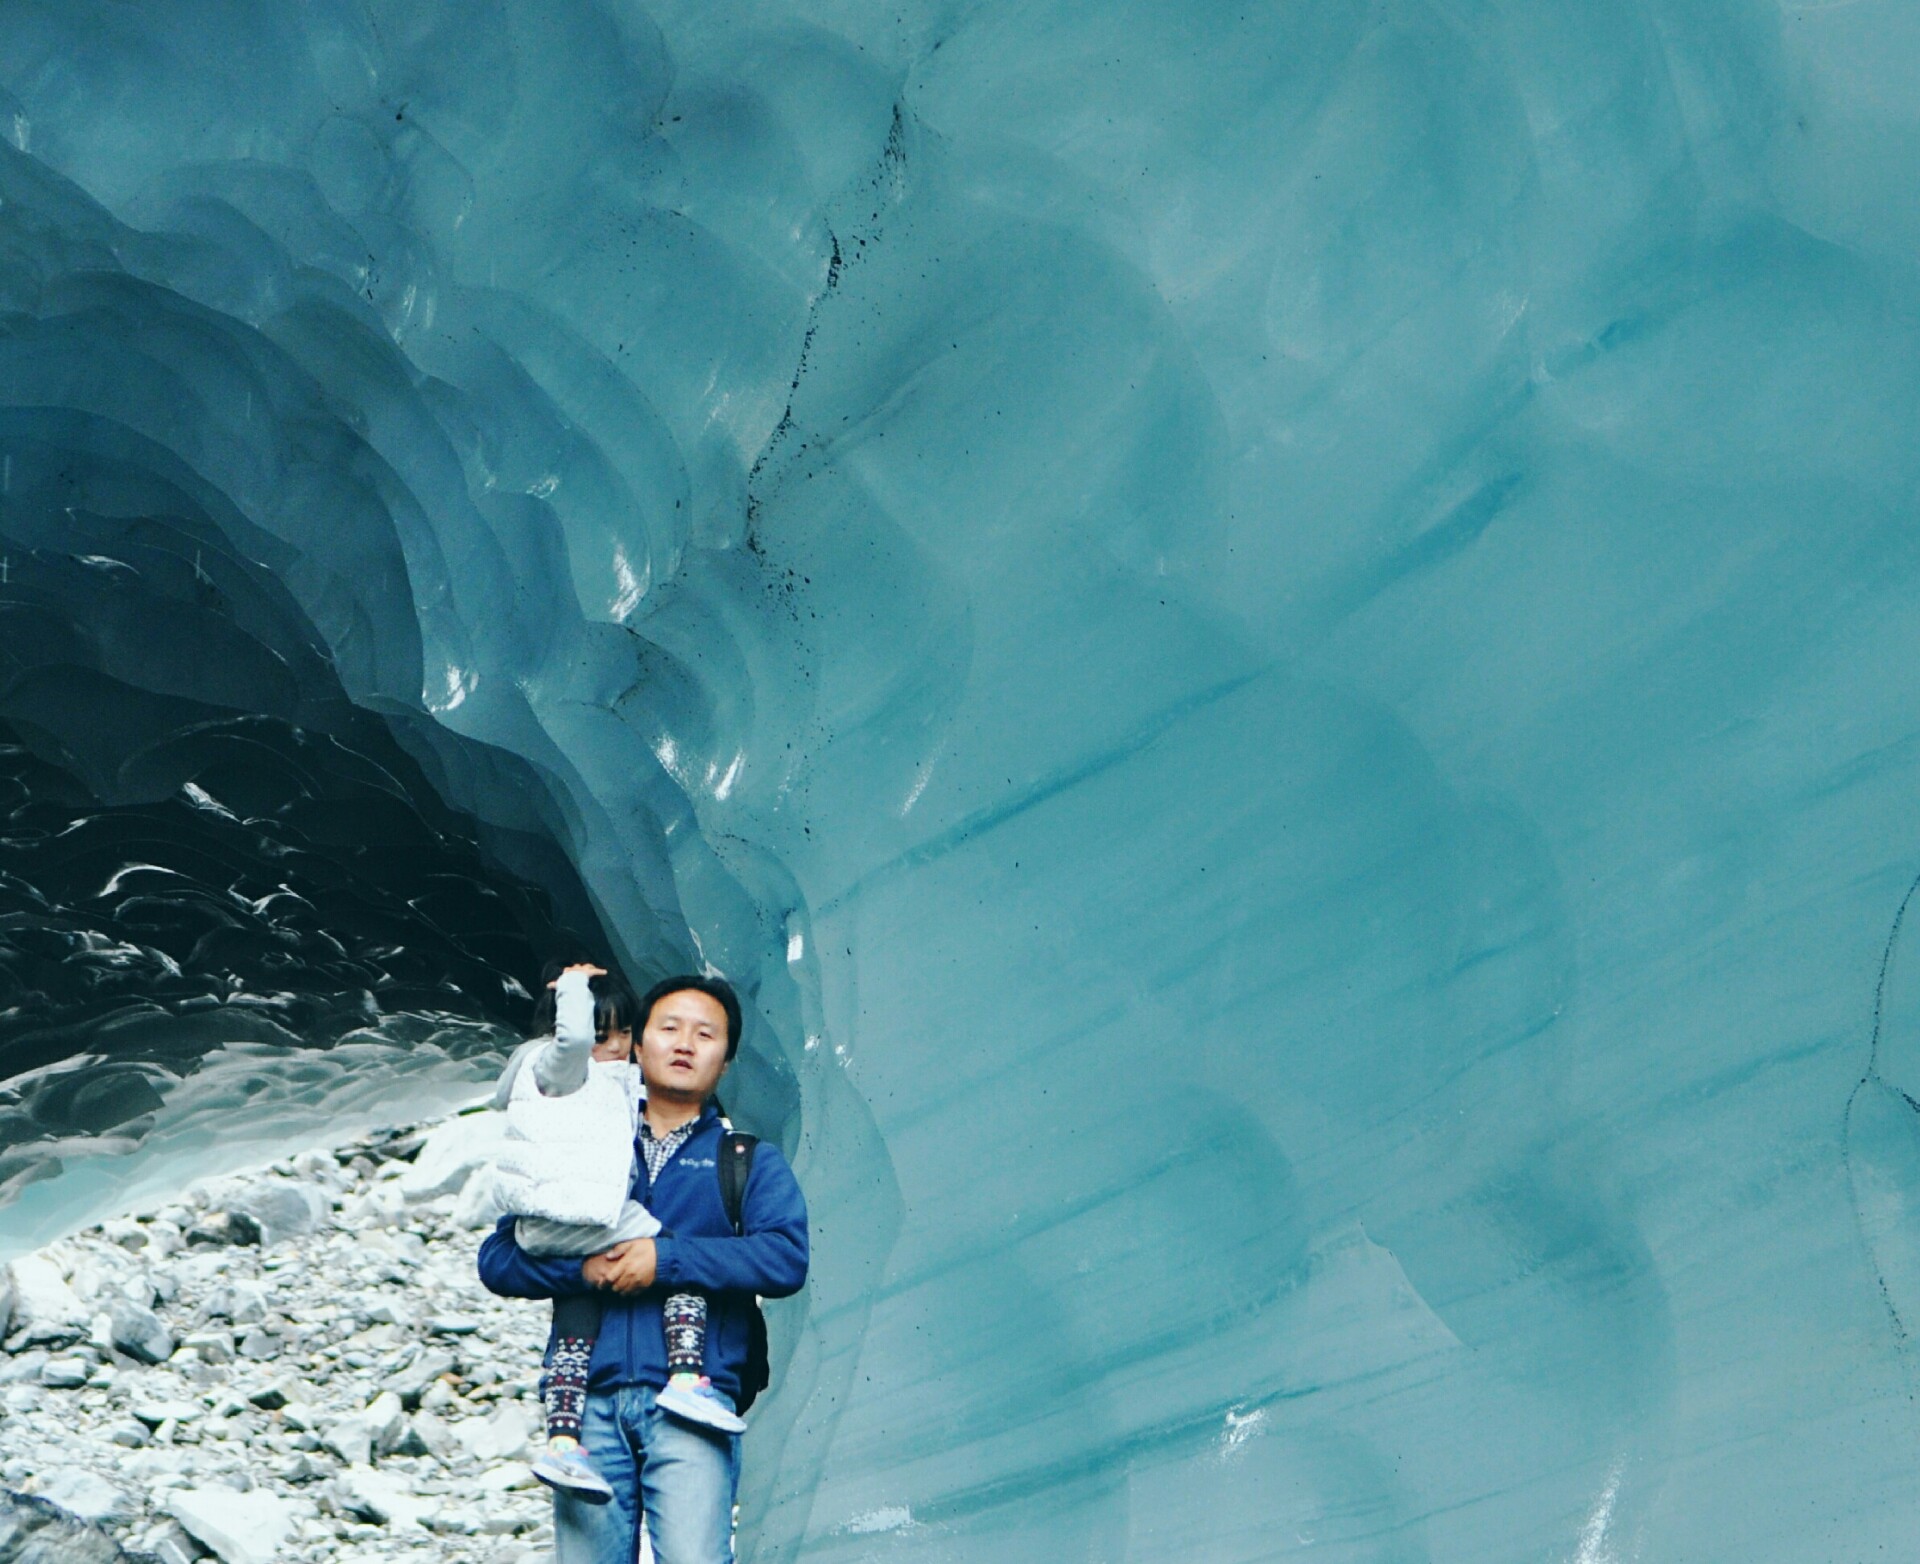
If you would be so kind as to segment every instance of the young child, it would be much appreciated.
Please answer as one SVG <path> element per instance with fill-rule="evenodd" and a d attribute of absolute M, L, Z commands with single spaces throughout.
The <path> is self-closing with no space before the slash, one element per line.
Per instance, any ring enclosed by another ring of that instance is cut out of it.
<path fill-rule="evenodd" d="M 508 1140 L 498 1162 L 498 1187 L 505 1211 L 516 1216 L 515 1239 L 528 1254 L 586 1256 L 631 1239 L 653 1237 L 661 1225 L 631 1194 L 635 1138 L 645 1093 L 634 1051 L 635 1002 L 597 966 L 578 962 L 552 977 L 534 1014 L 535 1037 L 512 1055 L 497 1087 L 493 1105 L 508 1114 Z M 590 1295 L 555 1299 L 543 1394 L 549 1442 L 532 1466 L 538 1480 L 595 1504 L 611 1499 L 611 1490 L 579 1447 L 588 1371 L 600 1323 L 601 1300 Z M 669 1297 L 665 1311 L 670 1379 L 657 1398 L 660 1409 L 687 1421 L 735 1434 L 746 1426 L 702 1376 L 707 1300 L 696 1293 Z"/>

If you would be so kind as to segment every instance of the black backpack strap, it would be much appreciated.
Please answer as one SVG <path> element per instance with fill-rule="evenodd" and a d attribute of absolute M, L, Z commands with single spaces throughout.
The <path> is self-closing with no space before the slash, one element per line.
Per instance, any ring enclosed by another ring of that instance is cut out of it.
<path fill-rule="evenodd" d="M 753 1135 L 734 1130 L 729 1125 L 723 1137 L 719 1161 L 718 1174 L 724 1207 L 736 1236 L 743 1236 L 743 1202 L 758 1139 Z"/>

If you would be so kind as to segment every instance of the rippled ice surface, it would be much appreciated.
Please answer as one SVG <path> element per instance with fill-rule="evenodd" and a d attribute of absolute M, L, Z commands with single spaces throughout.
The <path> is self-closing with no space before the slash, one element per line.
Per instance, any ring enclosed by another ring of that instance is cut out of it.
<path fill-rule="evenodd" d="M 0 38 L 0 736 L 28 799 L 132 821 L 184 884 L 94 906 L 124 858 L 71 867 L 17 814 L 5 849 L 10 1075 L 115 1046 L 50 938 L 143 951 L 176 1021 L 273 994 L 306 1045 L 437 1011 L 478 1029 L 513 1024 L 509 977 L 559 928 L 604 940 L 636 977 L 704 959 L 742 981 L 757 1016 L 729 1106 L 792 1149 L 816 1209 L 819 1267 L 804 1302 L 776 1318 L 780 1392 L 755 1420 L 746 1519 L 757 1559 L 1781 1562 L 1898 1553 L 1920 1523 L 1910 1330 L 1920 1313 L 1917 1027 L 1894 919 L 1916 871 L 1920 138 L 1911 11 L 1880 0 L 1794 9 L 1695 3 L 1170 5 L 178 4 L 14 0 Z M 178 1079 L 182 1147 L 257 1077 L 293 1136 L 368 1111 L 366 1079 L 436 1093 L 479 1059 L 401 1076 L 396 1054 L 294 1089 L 316 1046 L 234 1050 L 207 1031 L 140 1057 Z M 77 1129 L 108 1136 L 154 1108 L 135 1092 L 8 1126 L 9 1178 Z M 88 1204 L 111 1164 L 86 1156 L 9 1205 L 37 1231 Z M 340 791 L 391 798 L 377 842 L 341 825 Z M 306 907 L 271 900 L 279 854 L 298 852 Z M 151 1122 L 138 1177 L 163 1177 L 174 1145 Z"/>
<path fill-rule="evenodd" d="M 485 1096 L 496 1072 L 485 1063 L 460 1062 L 437 1043 L 361 1041 L 289 1058 L 287 1049 L 235 1043 L 201 1055 L 191 1073 L 176 1081 L 162 1077 L 155 1087 L 163 1105 L 127 1133 L 59 1136 L 32 1144 L 33 1153 L 54 1163 L 58 1174 L 25 1184 L 8 1209 L 0 1259 L 11 1257 L 107 1215 L 146 1209 L 190 1182 L 261 1164 L 312 1147 L 332 1147 L 365 1128 L 427 1120 Z M 85 1055 L 68 1068 L 79 1073 L 98 1068 L 95 1059 Z"/>

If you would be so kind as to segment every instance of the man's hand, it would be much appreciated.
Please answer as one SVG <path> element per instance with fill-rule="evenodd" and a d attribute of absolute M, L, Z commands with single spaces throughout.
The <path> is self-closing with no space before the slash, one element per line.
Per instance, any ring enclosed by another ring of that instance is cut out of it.
<path fill-rule="evenodd" d="M 653 1285 L 656 1274 L 657 1258 L 655 1245 L 652 1239 L 640 1239 L 620 1243 L 601 1253 L 588 1257 L 583 1263 L 583 1277 L 590 1285 L 623 1294 L 637 1293 Z"/>

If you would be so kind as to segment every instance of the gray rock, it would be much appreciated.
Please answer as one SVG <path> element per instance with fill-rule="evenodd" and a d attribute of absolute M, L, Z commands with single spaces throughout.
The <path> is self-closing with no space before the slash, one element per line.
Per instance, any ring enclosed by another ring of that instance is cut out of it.
<path fill-rule="evenodd" d="M 225 1564 L 269 1564 L 294 1528 L 294 1507 L 290 1502 L 259 1490 L 240 1494 L 228 1488 L 210 1486 L 173 1491 L 168 1497 L 167 1510 L 189 1534 L 209 1548 Z"/>
<path fill-rule="evenodd" d="M 207 1214 L 186 1230 L 185 1239 L 189 1246 L 259 1245 L 262 1240 L 262 1227 L 252 1216 L 242 1211 L 215 1211 Z"/>
<path fill-rule="evenodd" d="M 194 1350 L 203 1361 L 213 1363 L 230 1363 L 235 1356 L 236 1346 L 232 1332 L 218 1330 L 190 1332 L 182 1341 L 181 1345 Z"/>
<path fill-rule="evenodd" d="M 8 1267 L 14 1295 L 13 1321 L 14 1337 L 28 1344 L 70 1342 L 83 1337 L 89 1325 L 92 1311 L 84 1304 L 51 1261 L 36 1255 L 19 1258 Z"/>
<path fill-rule="evenodd" d="M 191 1564 L 207 1555 L 207 1550 L 200 1544 L 175 1521 L 170 1520 L 141 1540 L 142 1551 L 148 1554 L 160 1564 Z"/>
<path fill-rule="evenodd" d="M 138 1509 L 127 1493 L 107 1480 L 81 1468 L 66 1468 L 44 1478 L 39 1485 L 39 1496 L 76 1519 L 91 1523 L 125 1524 L 135 1518 Z"/>
<path fill-rule="evenodd" d="M 470 1230 L 489 1227 L 504 1213 L 498 1190 L 498 1181 L 490 1169 L 482 1169 L 462 1186 L 451 1215 L 451 1221 L 457 1229 Z"/>
<path fill-rule="evenodd" d="M 204 1325 L 217 1320 L 225 1320 L 237 1325 L 263 1321 L 268 1311 L 266 1291 L 259 1283 L 240 1281 L 217 1287 L 208 1293 L 195 1314 L 194 1324 Z"/>
<path fill-rule="evenodd" d="M 279 1468 L 279 1473 L 283 1481 L 290 1483 L 303 1483 L 315 1480 L 325 1475 L 326 1469 L 307 1452 L 299 1452 L 288 1458 Z"/>
<path fill-rule="evenodd" d="M 93 1366 L 85 1359 L 74 1357 L 58 1357 L 49 1359 L 42 1367 L 39 1378 L 42 1385 L 57 1389 L 72 1389 L 86 1384 Z"/>
<path fill-rule="evenodd" d="M 331 1207 L 326 1195 L 311 1183 L 266 1177 L 248 1184 L 228 1201 L 230 1211 L 246 1215 L 259 1226 L 264 1244 L 274 1244 L 315 1233 L 325 1222 Z"/>
<path fill-rule="evenodd" d="M 431 1334 L 453 1337 L 467 1336 L 477 1333 L 480 1327 L 480 1321 L 470 1316 L 447 1315 L 433 1318 L 427 1322 L 427 1329 Z"/>
<path fill-rule="evenodd" d="M 417 1525 L 436 1507 L 432 1502 L 416 1497 L 400 1479 L 367 1466 L 355 1466 L 342 1473 L 333 1486 L 333 1498 L 338 1509 L 376 1524 L 403 1527 Z"/>
<path fill-rule="evenodd" d="M 130 1449 L 144 1448 L 152 1441 L 148 1427 L 135 1419 L 130 1418 L 111 1425 L 108 1431 L 108 1438 L 114 1445 Z"/>
<path fill-rule="evenodd" d="M 400 1397 L 389 1391 L 380 1394 L 366 1407 L 361 1416 L 372 1435 L 375 1453 L 384 1455 L 392 1452 L 400 1442 L 406 1429 L 406 1417 Z"/>
<path fill-rule="evenodd" d="M 398 1180 L 402 1196 L 411 1204 L 463 1191 L 472 1175 L 488 1166 L 496 1155 L 505 1131 L 505 1115 L 482 1113 L 457 1116 L 429 1130 L 414 1164 Z"/>
<path fill-rule="evenodd" d="M 238 1352 L 240 1356 L 249 1360 L 263 1362 L 273 1360 L 280 1355 L 282 1349 L 280 1338 L 256 1326 L 248 1331 L 239 1343 Z"/>
<path fill-rule="evenodd" d="M 37 1384 L 40 1372 L 51 1356 L 44 1348 L 34 1348 L 20 1353 L 8 1361 L 0 1362 L 0 1385 L 20 1384 L 30 1382 Z"/>
<path fill-rule="evenodd" d="M 451 1353 L 430 1349 L 418 1355 L 408 1367 L 389 1379 L 389 1387 L 409 1409 L 418 1409 L 422 1397 L 433 1383 L 456 1368 L 456 1359 Z"/>
<path fill-rule="evenodd" d="M 349 1466 L 365 1466 L 371 1461 L 373 1450 L 373 1435 L 363 1420 L 356 1416 L 339 1419 L 328 1425 L 321 1434 L 322 1446 L 336 1455 Z"/>
<path fill-rule="evenodd" d="M 453 1436 L 475 1459 L 490 1463 L 524 1455 L 536 1425 L 532 1414 L 519 1403 L 503 1403 L 490 1417 L 466 1419 L 452 1427 Z"/>
<path fill-rule="evenodd" d="M 196 1403 L 170 1399 L 134 1400 L 129 1409 L 136 1419 L 150 1427 L 156 1428 L 165 1423 L 182 1423 L 199 1419 L 203 1409 Z"/>
<path fill-rule="evenodd" d="M 120 1301 L 108 1308 L 109 1337 L 112 1347 L 143 1364 L 153 1364 L 165 1361 L 176 1348 L 175 1339 L 158 1316 L 150 1310 L 130 1302 Z"/>
<path fill-rule="evenodd" d="M 418 1442 L 427 1453 L 444 1462 L 462 1452 L 462 1446 L 447 1423 L 431 1411 L 420 1411 L 410 1419 L 408 1439 L 403 1440 L 398 1453 L 406 1453 L 408 1442 Z"/>
<path fill-rule="evenodd" d="M 282 1421 L 288 1426 L 298 1430 L 317 1430 L 321 1425 L 321 1414 L 308 1400 L 294 1399 L 285 1403 L 282 1412 Z"/>
<path fill-rule="evenodd" d="M 112 1539 L 94 1526 L 79 1521 L 45 1501 L 0 1491 L 0 1557 L 18 1564 L 124 1564 L 125 1556 Z"/>

